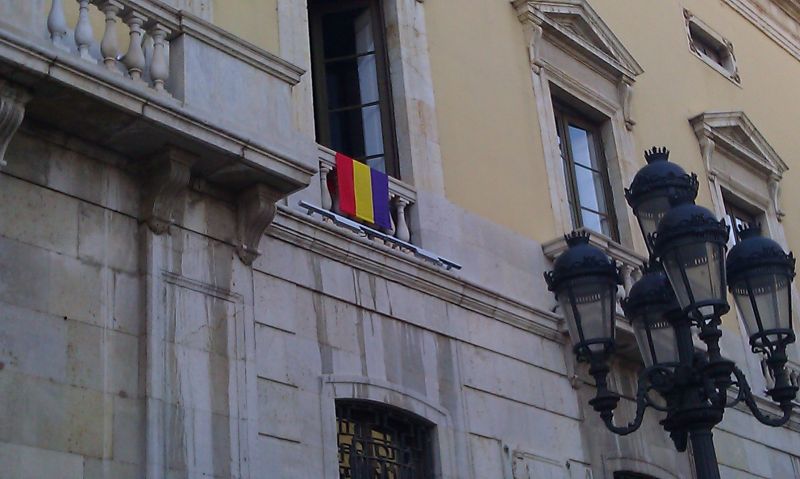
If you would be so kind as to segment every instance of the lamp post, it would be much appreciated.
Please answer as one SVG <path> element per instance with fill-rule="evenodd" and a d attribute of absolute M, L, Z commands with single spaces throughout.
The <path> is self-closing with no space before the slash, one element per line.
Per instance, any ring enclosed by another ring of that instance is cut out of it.
<path fill-rule="evenodd" d="M 573 232 L 565 237 L 569 248 L 555 261 L 554 269 L 544 274 L 550 291 L 554 292 L 565 317 L 577 359 L 589 363 L 589 373 L 595 380 L 598 392 L 590 402 L 610 431 L 624 436 L 640 428 L 647 407 L 666 413 L 660 424 L 669 433 L 678 451 L 685 451 L 690 439 L 698 479 L 720 478 L 712 436 L 713 427 L 722 420 L 725 408 L 744 402 L 760 422 L 774 427 L 787 423 L 798 388 L 790 383 L 786 370 L 786 347 L 794 341 L 790 284 L 794 276 L 794 256 L 785 253 L 777 243 L 760 235 L 758 224 L 736 230 L 739 241 L 725 257 L 729 227 L 703 207 L 694 204 L 698 184 L 696 176 L 686 174 L 678 165 L 669 162 L 666 148 L 654 148 L 645 154 L 648 164 L 639 171 L 625 194 L 645 237 L 650 256 L 643 275 L 622 302 L 623 311 L 632 324 L 645 367 L 639 375 L 635 418 L 624 427 L 614 424 L 614 411 L 621 397 L 607 387 L 608 360 L 615 350 L 616 289 L 621 282 L 617 264 L 591 243 L 587 232 Z M 776 383 L 767 393 L 783 411 L 779 417 L 760 411 L 743 372 L 731 361 L 723 357 L 720 350 L 721 318 L 728 310 L 727 287 L 732 294 L 745 323 L 753 353 L 764 354 Z M 692 327 L 696 327 L 708 351 L 700 352 L 694 348 Z M 653 399 L 651 392 L 659 393 L 661 400 Z M 728 396 L 729 388 L 735 391 L 733 399 Z"/>

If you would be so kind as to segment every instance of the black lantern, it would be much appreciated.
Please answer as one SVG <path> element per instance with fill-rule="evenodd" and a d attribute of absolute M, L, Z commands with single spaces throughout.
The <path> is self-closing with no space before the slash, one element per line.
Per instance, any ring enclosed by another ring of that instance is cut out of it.
<path fill-rule="evenodd" d="M 554 292 L 565 317 L 573 343 L 575 352 L 580 360 L 588 361 L 594 356 L 602 357 L 611 352 L 614 344 L 614 319 L 616 308 L 616 297 L 617 285 L 621 283 L 619 271 L 616 265 L 598 248 L 589 244 L 589 234 L 585 232 L 573 232 L 564 237 L 569 248 L 555 261 L 554 270 L 544 274 L 550 291 Z"/>
<path fill-rule="evenodd" d="M 663 217 L 653 238 L 654 253 L 662 263 L 681 307 L 688 316 L 700 325 L 717 320 L 729 309 L 726 299 L 725 268 L 725 253 L 729 230 L 724 221 L 716 219 L 712 212 L 691 202 L 684 202 L 674 207 Z"/>
<path fill-rule="evenodd" d="M 630 188 L 625 190 L 625 196 L 637 219 L 641 230 L 649 249 L 653 248 L 648 239 L 655 232 L 660 221 L 671 207 L 671 202 L 693 201 L 697 194 L 698 182 L 696 175 L 689 175 L 677 164 L 668 161 L 669 151 L 665 148 L 654 147 L 650 150 L 645 152 L 646 166 L 639 170 L 632 181 Z"/>
<path fill-rule="evenodd" d="M 727 276 L 731 292 L 740 312 L 754 352 L 761 352 L 771 356 L 778 351 L 782 354 L 787 344 L 794 342 L 795 336 L 793 331 L 791 295 L 790 285 L 794 276 L 795 259 L 792 254 L 786 254 L 776 242 L 768 238 L 760 236 L 760 225 L 738 228 L 739 243 L 732 248 L 727 259 Z"/>
<path fill-rule="evenodd" d="M 645 267 L 645 273 L 642 278 L 633 285 L 627 298 L 622 301 L 622 306 L 626 317 L 631 321 L 639 348 L 646 366 L 660 365 L 665 366 L 676 366 L 679 362 L 679 353 L 675 329 L 670 321 L 671 317 L 680 313 L 680 308 L 670 285 L 669 281 L 658 262 L 652 262 Z"/>

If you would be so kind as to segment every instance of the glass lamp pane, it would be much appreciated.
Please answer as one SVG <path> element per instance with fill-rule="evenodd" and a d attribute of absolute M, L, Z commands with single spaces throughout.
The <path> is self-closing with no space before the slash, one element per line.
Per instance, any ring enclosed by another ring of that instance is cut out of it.
<path fill-rule="evenodd" d="M 763 330 L 782 329 L 792 328 L 789 280 L 783 274 L 766 273 L 751 279 L 748 286 L 744 280 L 737 282 L 732 289 L 734 299 L 741 314 L 749 337 L 762 331 L 757 321 L 760 319 Z"/>
<path fill-rule="evenodd" d="M 658 224 L 663 217 L 670 208 L 669 199 L 666 196 L 662 197 L 655 197 L 642 201 L 638 207 L 637 212 L 637 219 L 644 235 L 646 239 L 651 234 L 657 231 Z"/>
<path fill-rule="evenodd" d="M 663 259 L 665 270 L 676 294 L 679 304 L 684 309 L 709 301 L 725 300 L 725 276 L 723 246 L 715 243 L 696 243 L 686 245 L 672 250 L 666 253 Z M 714 311 L 713 306 L 700 306 L 697 311 L 704 317 L 711 316 Z"/>
<path fill-rule="evenodd" d="M 569 281 L 558 295 L 560 305 L 566 320 L 571 339 L 574 345 L 584 341 L 590 341 L 600 339 L 613 339 L 613 325 L 615 306 L 614 286 L 606 278 L 584 277 Z M 604 344 L 593 344 L 588 347 L 593 351 L 598 352 L 603 350 Z"/>
<path fill-rule="evenodd" d="M 662 312 L 653 312 L 649 313 L 645 313 L 639 318 L 633 318 L 634 333 L 646 367 L 650 367 L 654 364 L 673 363 L 678 363 L 678 352 L 675 331 L 671 324 L 664 318 Z"/>

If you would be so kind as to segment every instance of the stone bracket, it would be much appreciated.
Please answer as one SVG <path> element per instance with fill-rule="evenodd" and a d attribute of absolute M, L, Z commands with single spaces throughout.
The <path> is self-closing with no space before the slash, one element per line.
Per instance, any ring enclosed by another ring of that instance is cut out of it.
<path fill-rule="evenodd" d="M 258 247 L 266 228 L 272 223 L 277 211 L 276 202 L 284 196 L 264 184 L 257 184 L 241 192 L 237 199 L 237 252 L 242 262 L 250 266 L 261 253 Z"/>
<path fill-rule="evenodd" d="M 174 223 L 173 213 L 179 194 L 187 188 L 191 177 L 191 166 L 195 160 L 195 156 L 177 148 L 170 147 L 155 155 L 150 161 L 145 170 L 145 186 L 143 195 L 141 215 L 143 220 L 155 234 L 163 234 L 169 232 L 169 226 Z"/>
<path fill-rule="evenodd" d="M 31 96 L 27 91 L 0 78 L 0 169 L 7 165 L 4 159 L 7 147 L 20 125 L 23 119 L 25 111 L 25 104 L 30 100 Z"/>

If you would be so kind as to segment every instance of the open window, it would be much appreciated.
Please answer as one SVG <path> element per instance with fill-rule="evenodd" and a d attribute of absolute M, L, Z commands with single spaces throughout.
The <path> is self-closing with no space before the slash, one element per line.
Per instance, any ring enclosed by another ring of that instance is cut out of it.
<path fill-rule="evenodd" d="M 399 178 L 392 104 L 383 16 L 380 0 L 310 0 L 309 9 L 316 131 L 318 143 L 363 162 L 372 168 Z"/>

